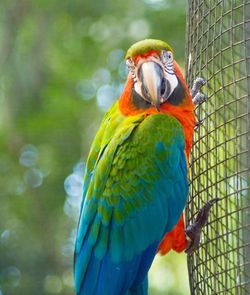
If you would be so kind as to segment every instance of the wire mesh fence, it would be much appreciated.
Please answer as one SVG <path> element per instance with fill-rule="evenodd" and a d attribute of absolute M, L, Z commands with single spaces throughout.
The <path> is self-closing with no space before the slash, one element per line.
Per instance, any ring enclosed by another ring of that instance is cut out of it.
<path fill-rule="evenodd" d="M 216 197 L 220 197 L 221 201 L 213 207 L 207 226 L 203 231 L 201 245 L 198 251 L 188 257 L 188 264 L 191 294 L 233 294 L 245 295 L 250 293 L 250 191 L 249 187 L 250 177 L 250 20 L 250 1 L 244 0 L 189 0 L 186 63 L 187 80 L 190 87 L 197 76 L 205 77 L 207 84 L 202 91 L 208 96 L 208 100 L 196 109 L 198 119 L 204 121 L 195 134 L 193 151 L 191 161 L 191 176 L 190 197 L 186 212 L 186 224 L 192 223 L 200 207 L 209 200 Z"/>

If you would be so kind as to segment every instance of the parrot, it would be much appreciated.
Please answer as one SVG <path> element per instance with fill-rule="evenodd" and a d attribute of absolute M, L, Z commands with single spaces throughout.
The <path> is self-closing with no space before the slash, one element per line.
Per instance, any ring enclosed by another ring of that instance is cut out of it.
<path fill-rule="evenodd" d="M 122 94 L 106 113 L 91 146 L 86 164 L 83 189 L 83 195 L 76 237 L 74 257 L 74 269 L 75 291 L 77 295 L 148 295 L 148 271 L 157 253 L 166 254 L 172 249 L 178 252 L 185 250 L 190 253 L 197 248 L 201 229 L 207 219 L 207 209 L 199 212 L 195 226 L 185 230 L 183 212 L 188 196 L 188 164 L 196 122 L 194 101 L 179 66 L 175 60 L 173 48 L 164 41 L 153 39 L 147 39 L 136 42 L 128 49 L 125 58 L 128 69 L 128 74 Z M 199 88 L 204 82 L 198 80 L 193 92 L 200 95 Z M 213 202 L 206 207 L 211 207 Z"/>

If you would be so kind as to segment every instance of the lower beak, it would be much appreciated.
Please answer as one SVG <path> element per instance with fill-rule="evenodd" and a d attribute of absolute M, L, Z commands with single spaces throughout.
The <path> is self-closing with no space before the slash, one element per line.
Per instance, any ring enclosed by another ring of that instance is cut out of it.
<path fill-rule="evenodd" d="M 139 79 L 141 80 L 142 86 L 142 94 L 146 100 L 156 107 L 159 112 L 160 110 L 161 93 L 161 89 L 163 78 L 163 73 L 162 69 L 160 65 L 154 62 L 150 61 L 143 63 L 139 71 Z"/>

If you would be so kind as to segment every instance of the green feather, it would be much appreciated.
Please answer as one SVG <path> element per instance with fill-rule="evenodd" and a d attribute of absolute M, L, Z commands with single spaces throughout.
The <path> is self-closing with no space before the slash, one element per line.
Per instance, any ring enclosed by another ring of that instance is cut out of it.
<path fill-rule="evenodd" d="M 165 42 L 160 40 L 152 39 L 147 39 L 137 42 L 131 46 L 128 50 L 126 54 L 125 59 L 132 58 L 137 55 L 143 54 L 153 50 L 158 50 L 160 51 L 164 49 L 173 52 L 173 49 Z"/>
<path fill-rule="evenodd" d="M 177 205 L 172 200 L 175 196 L 174 187 L 179 178 L 175 176 L 179 173 L 180 152 L 184 155 L 185 142 L 181 124 L 173 117 L 163 114 L 156 114 L 146 117 L 142 114 L 129 117 L 121 115 L 117 102 L 105 117 L 92 147 L 88 160 L 86 174 L 91 176 L 86 191 L 86 195 L 80 220 L 77 249 L 78 253 L 85 238 L 88 233 L 89 244 L 93 245 L 93 251 L 100 260 L 109 249 L 113 262 L 123 261 L 130 258 L 140 251 L 145 249 L 156 240 L 160 240 L 165 231 L 166 223 L 168 219 L 169 202 L 178 208 L 180 214 L 183 208 Z M 169 195 L 164 194 L 168 189 Z M 184 183 L 186 179 L 186 175 L 184 175 Z"/>

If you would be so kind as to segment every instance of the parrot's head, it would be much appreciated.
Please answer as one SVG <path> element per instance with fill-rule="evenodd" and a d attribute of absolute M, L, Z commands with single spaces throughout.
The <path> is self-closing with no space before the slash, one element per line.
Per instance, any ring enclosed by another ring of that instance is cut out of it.
<path fill-rule="evenodd" d="M 128 50 L 125 57 L 129 71 L 127 84 L 125 88 L 125 93 L 130 92 L 131 103 L 134 105 L 134 108 L 145 109 L 154 107 L 158 112 L 166 102 L 176 106 L 182 104 L 186 98 L 189 91 L 187 87 L 178 64 L 175 62 L 172 48 L 166 43 L 159 40 L 147 39 L 138 42 L 131 46 Z"/>

